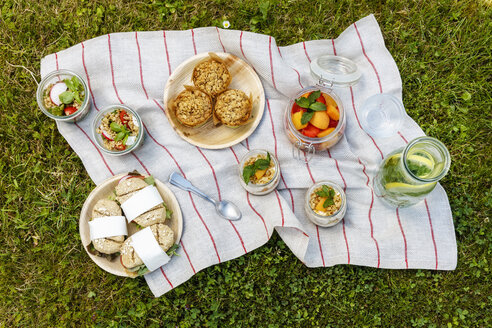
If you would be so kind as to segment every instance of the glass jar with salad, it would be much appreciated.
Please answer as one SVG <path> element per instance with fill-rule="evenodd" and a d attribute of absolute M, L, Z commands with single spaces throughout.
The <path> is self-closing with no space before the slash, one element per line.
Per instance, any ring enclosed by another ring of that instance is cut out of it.
<path fill-rule="evenodd" d="M 84 80 L 77 73 L 67 70 L 57 70 L 50 73 L 42 79 L 37 89 L 37 101 L 38 105 L 44 114 L 57 121 L 73 123 L 80 120 L 86 116 L 90 108 L 90 103 L 87 86 Z"/>
<path fill-rule="evenodd" d="M 445 146 L 438 140 L 434 138 L 423 136 L 410 141 L 407 146 L 397 149 L 389 154 L 383 161 L 376 176 L 373 181 L 374 188 L 376 195 L 380 197 L 390 205 L 398 207 L 407 207 L 416 204 L 425 198 L 435 187 L 438 181 L 446 175 L 450 167 L 451 161 L 449 152 Z"/>
<path fill-rule="evenodd" d="M 346 115 L 342 102 L 335 92 L 335 88 L 351 86 L 359 81 L 361 74 L 356 64 L 350 60 L 341 56 L 323 55 L 313 60 L 310 65 L 312 75 L 317 82 L 315 86 L 310 86 L 301 90 L 290 100 L 285 111 L 284 120 L 286 132 L 289 139 L 293 144 L 293 158 L 308 162 L 316 152 L 325 150 L 333 146 L 342 138 L 346 124 Z"/>
<path fill-rule="evenodd" d="M 328 227 L 335 225 L 341 221 L 344 217 L 346 212 L 347 204 L 345 192 L 343 190 L 338 184 L 330 181 L 320 181 L 309 188 L 305 197 L 305 206 L 304 206 L 307 217 L 311 222 L 319 226 Z"/>
<path fill-rule="evenodd" d="M 243 156 L 238 167 L 239 177 L 240 182 L 244 189 L 250 193 L 256 195 L 264 195 L 273 191 L 278 185 L 280 178 L 280 167 L 277 158 L 268 151 L 260 149 L 256 149 L 250 151 Z"/>
<path fill-rule="evenodd" d="M 137 112 L 124 105 L 111 105 L 101 110 L 94 119 L 92 127 L 93 137 L 96 141 L 97 146 L 104 152 L 111 155 L 124 155 L 134 150 L 142 143 L 143 139 L 142 121 Z"/>

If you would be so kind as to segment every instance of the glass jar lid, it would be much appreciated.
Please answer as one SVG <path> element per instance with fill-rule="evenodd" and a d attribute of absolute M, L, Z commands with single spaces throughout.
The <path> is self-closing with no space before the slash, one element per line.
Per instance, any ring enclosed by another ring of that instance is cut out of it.
<path fill-rule="evenodd" d="M 357 83 L 361 76 L 361 72 L 355 62 L 342 56 L 328 55 L 323 55 L 314 59 L 310 64 L 310 69 L 313 76 L 321 85 L 328 86 L 335 86 L 346 87 L 351 86 Z"/>

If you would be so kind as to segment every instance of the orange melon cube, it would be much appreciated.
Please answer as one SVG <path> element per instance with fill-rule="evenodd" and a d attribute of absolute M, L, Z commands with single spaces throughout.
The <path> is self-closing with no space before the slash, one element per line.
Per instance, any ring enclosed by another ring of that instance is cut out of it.
<path fill-rule="evenodd" d="M 324 137 L 328 135 L 334 131 L 336 129 L 334 128 L 329 128 L 327 129 L 322 131 L 317 134 L 318 139 L 319 138 Z"/>
<path fill-rule="evenodd" d="M 263 169 L 265 170 L 258 170 L 255 172 L 255 176 L 257 180 L 261 179 L 265 174 L 267 169 Z"/>
<path fill-rule="evenodd" d="M 334 99 L 330 96 L 324 93 L 322 93 L 322 94 L 325 99 L 327 106 L 330 105 L 336 108 L 337 106 L 337 104 Z"/>
<path fill-rule="evenodd" d="M 327 105 L 327 111 L 326 111 L 330 118 L 334 120 L 338 121 L 340 117 L 340 115 L 339 111 L 335 107 L 331 105 Z"/>
<path fill-rule="evenodd" d="M 316 210 L 321 211 L 325 211 L 325 208 L 323 206 L 324 202 L 326 201 L 327 197 L 321 197 L 319 202 L 317 204 L 315 208 Z"/>
<path fill-rule="evenodd" d="M 299 111 L 291 115 L 292 121 L 292 122 L 297 130 L 300 130 L 304 128 L 308 125 L 308 123 L 304 124 L 301 123 L 302 116 L 304 112 L 305 111 Z"/>
<path fill-rule="evenodd" d="M 327 129 L 330 121 L 330 118 L 327 113 L 326 111 L 316 111 L 310 121 L 311 124 L 318 128 L 322 130 Z"/>

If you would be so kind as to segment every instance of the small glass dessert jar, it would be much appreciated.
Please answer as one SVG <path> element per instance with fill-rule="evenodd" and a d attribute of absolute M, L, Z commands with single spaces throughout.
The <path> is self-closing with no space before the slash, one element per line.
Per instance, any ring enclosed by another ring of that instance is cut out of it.
<path fill-rule="evenodd" d="M 36 96 L 38 105 L 42 112 L 50 118 L 60 122 L 64 122 L 73 123 L 82 120 L 90 110 L 91 104 L 87 85 L 83 78 L 73 71 L 67 70 L 57 70 L 50 73 L 42 79 L 38 86 Z"/>
<path fill-rule="evenodd" d="M 389 204 L 396 207 L 407 207 L 416 204 L 425 198 L 435 187 L 438 181 L 442 179 L 447 173 L 450 167 L 451 161 L 449 152 L 445 146 L 438 140 L 431 137 L 423 136 L 415 139 L 408 143 L 406 147 L 399 148 L 387 155 L 381 164 L 378 172 L 373 181 L 374 188 L 376 195 L 380 197 Z"/>
<path fill-rule="evenodd" d="M 293 144 L 293 158 L 308 162 L 316 152 L 325 150 L 333 146 L 342 138 L 346 125 L 346 113 L 341 100 L 334 91 L 333 87 L 346 87 L 356 84 L 360 78 L 361 73 L 354 62 L 341 56 L 323 55 L 311 61 L 310 67 L 312 75 L 316 81 L 316 85 L 307 87 L 298 92 L 289 102 L 285 110 L 284 121 L 285 130 L 289 139 Z"/>
<path fill-rule="evenodd" d="M 305 211 L 308 219 L 313 223 L 322 227 L 330 227 L 335 225 L 342 220 L 346 212 L 347 206 L 345 193 L 339 185 L 330 181 L 320 181 L 309 188 L 305 197 Z"/>
<path fill-rule="evenodd" d="M 250 193 L 256 195 L 264 195 L 273 191 L 278 185 L 280 178 L 280 167 L 277 158 L 268 151 L 260 149 L 256 149 L 250 151 L 243 156 L 238 167 L 239 180 L 244 189 Z"/>
<path fill-rule="evenodd" d="M 140 117 L 138 113 L 127 106 L 123 105 L 109 105 L 101 110 L 94 119 L 92 125 L 92 134 L 98 148 L 103 152 L 109 155 L 119 156 L 127 154 L 139 147 L 142 144 L 144 135 L 143 130 L 143 125 Z"/>

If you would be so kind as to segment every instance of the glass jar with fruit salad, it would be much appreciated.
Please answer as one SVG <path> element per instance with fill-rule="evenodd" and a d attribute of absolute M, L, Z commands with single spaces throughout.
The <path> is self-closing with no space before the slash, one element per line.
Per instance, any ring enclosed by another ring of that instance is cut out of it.
<path fill-rule="evenodd" d="M 451 160 L 450 155 L 446 147 L 438 140 L 434 138 L 424 136 L 414 139 L 405 147 L 400 148 L 390 153 L 382 162 L 373 183 L 376 194 L 392 206 L 405 207 L 413 205 L 424 199 L 435 187 L 438 181 L 446 175 L 450 167 Z"/>
<path fill-rule="evenodd" d="M 353 61 L 340 56 L 322 55 L 311 62 L 310 67 L 312 75 L 317 83 L 313 86 L 306 87 L 300 91 L 290 100 L 285 111 L 284 122 L 287 135 L 289 139 L 293 144 L 293 158 L 308 162 L 316 152 L 325 150 L 333 146 L 342 138 L 346 124 L 346 114 L 341 100 L 335 92 L 335 88 L 346 87 L 356 84 L 360 78 L 361 74 L 357 66 Z"/>

